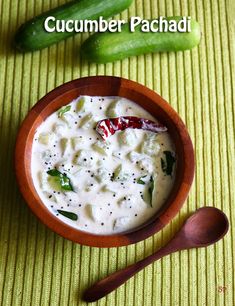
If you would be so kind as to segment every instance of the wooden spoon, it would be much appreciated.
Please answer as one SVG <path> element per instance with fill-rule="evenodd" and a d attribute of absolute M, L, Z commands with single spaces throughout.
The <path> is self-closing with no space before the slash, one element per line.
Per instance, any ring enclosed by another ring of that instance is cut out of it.
<path fill-rule="evenodd" d="M 130 278 L 151 263 L 161 258 L 174 252 L 186 249 L 204 247 L 208 246 L 218 241 L 227 233 L 229 226 L 228 220 L 225 214 L 219 209 L 212 207 L 204 207 L 197 210 L 192 216 L 188 218 L 183 226 L 177 234 L 163 247 L 151 255 L 136 263 L 114 273 L 100 281 L 99 281 L 86 291 L 83 297 L 85 301 L 90 302 L 98 300 L 111 292 L 120 286 Z"/>

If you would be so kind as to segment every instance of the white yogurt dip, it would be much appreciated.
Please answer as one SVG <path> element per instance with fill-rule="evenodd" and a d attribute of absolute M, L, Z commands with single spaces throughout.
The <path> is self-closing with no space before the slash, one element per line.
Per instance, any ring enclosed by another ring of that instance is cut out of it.
<path fill-rule="evenodd" d="M 159 134 L 139 129 L 128 129 L 117 132 L 104 141 L 96 132 L 95 127 L 98 121 L 106 118 L 124 116 L 134 116 L 151 120 L 157 122 L 150 114 L 141 107 L 133 102 L 124 98 L 116 97 L 95 97 L 83 96 L 73 101 L 69 104 L 51 115 L 39 126 L 35 134 L 32 148 L 31 169 L 34 186 L 41 200 L 51 213 L 67 224 L 80 230 L 98 234 L 108 235 L 129 230 L 141 225 L 154 215 L 161 207 L 171 191 L 174 182 L 175 168 L 174 146 L 167 131 Z"/>

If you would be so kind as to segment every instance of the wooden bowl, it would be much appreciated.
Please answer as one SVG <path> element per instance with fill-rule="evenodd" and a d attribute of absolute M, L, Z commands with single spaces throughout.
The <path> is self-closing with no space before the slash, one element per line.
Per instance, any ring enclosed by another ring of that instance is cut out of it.
<path fill-rule="evenodd" d="M 153 91 L 135 82 L 121 78 L 105 76 L 96 76 L 83 78 L 69 82 L 53 90 L 39 101 L 31 110 L 22 124 L 17 138 L 15 152 L 15 163 L 16 175 L 20 190 L 24 198 L 35 215 L 46 225 L 61 236 L 84 245 L 100 247 L 114 247 L 127 245 L 138 242 L 154 234 L 164 227 L 178 212 L 187 198 L 193 180 L 195 164 L 194 152 L 191 140 L 184 124 L 178 115 L 165 100 Z M 31 174 L 31 154 L 34 135 L 37 128 L 49 115 L 56 111 L 61 107 L 69 103 L 80 95 L 99 96 L 119 96 L 127 98 L 134 101 L 145 109 L 155 117 L 167 127 L 175 144 L 177 157 L 176 177 L 174 186 L 170 195 L 158 213 L 153 216 L 150 220 L 141 226 L 125 233 L 110 235 L 97 235 L 81 231 L 70 226 L 64 223 L 51 213 L 42 202 L 35 190 Z"/>

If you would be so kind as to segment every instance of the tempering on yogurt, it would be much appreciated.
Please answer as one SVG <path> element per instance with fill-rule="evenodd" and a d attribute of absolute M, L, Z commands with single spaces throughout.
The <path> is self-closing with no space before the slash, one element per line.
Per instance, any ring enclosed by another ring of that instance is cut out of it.
<path fill-rule="evenodd" d="M 35 189 L 44 204 L 54 215 L 67 224 L 80 230 L 98 234 L 103 234 L 107 235 L 130 230 L 144 223 L 156 213 L 164 203 L 170 192 L 174 183 L 176 158 L 172 141 L 168 132 L 155 133 L 138 129 L 132 129 L 128 128 L 122 131 L 118 131 L 104 141 L 96 132 L 97 122 L 105 118 L 114 118 L 122 116 L 133 116 L 147 119 L 157 122 L 148 112 L 132 101 L 119 97 L 99 97 L 81 96 L 48 117 L 38 128 L 35 134 L 32 148 L 31 169 Z"/>

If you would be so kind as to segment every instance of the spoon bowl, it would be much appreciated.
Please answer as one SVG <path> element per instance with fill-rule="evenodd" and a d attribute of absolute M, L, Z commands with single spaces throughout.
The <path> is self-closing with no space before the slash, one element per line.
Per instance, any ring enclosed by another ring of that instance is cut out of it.
<path fill-rule="evenodd" d="M 228 230 L 228 220 L 225 214 L 220 210 L 216 208 L 212 207 L 204 207 L 197 210 L 197 212 L 192 215 L 186 222 L 183 228 L 186 237 L 196 246 L 198 245 L 199 247 L 203 246 L 207 246 L 216 242 L 222 238 L 226 234 Z"/>

